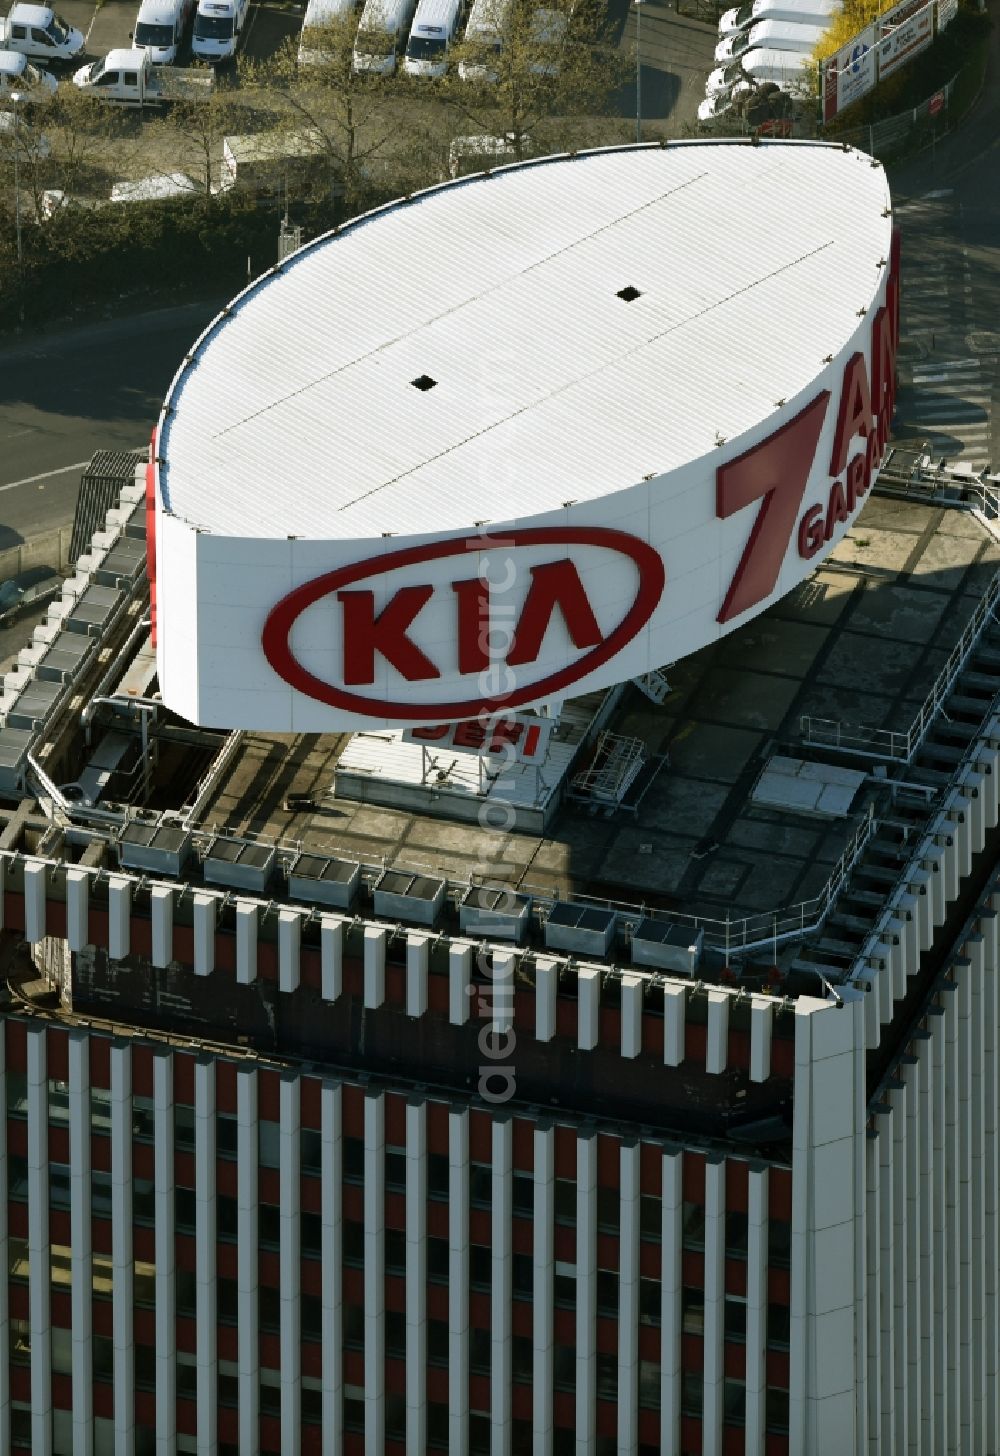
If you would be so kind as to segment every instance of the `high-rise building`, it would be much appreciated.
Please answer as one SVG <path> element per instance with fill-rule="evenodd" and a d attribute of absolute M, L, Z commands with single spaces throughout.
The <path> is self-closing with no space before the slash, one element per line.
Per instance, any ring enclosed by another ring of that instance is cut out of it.
<path fill-rule="evenodd" d="M 995 523 L 888 452 L 899 279 L 885 179 L 869 159 L 835 147 L 711 145 L 633 149 L 519 167 L 398 205 L 297 255 L 223 314 L 182 366 L 151 449 L 10 674 L 0 697 L 0 879 L 5 979 L 0 1164 L 0 1450 L 36 1456 L 298 1453 L 580 1456 L 847 1456 L 996 1451 L 1000 1344 L 997 1089 L 1000 736 Z M 479 719 L 461 682 L 485 671 L 470 623 L 498 617 L 480 560 L 509 552 L 522 577 L 504 662 L 541 673 L 496 722 Z M 384 543 L 362 472 L 383 475 L 402 539 Z M 801 486 L 774 550 L 774 513 L 792 474 Z M 720 197 L 744 208 L 745 229 L 726 236 Z M 155 523 L 155 643 L 145 558 Z M 291 539 L 312 509 L 331 538 Z"/>

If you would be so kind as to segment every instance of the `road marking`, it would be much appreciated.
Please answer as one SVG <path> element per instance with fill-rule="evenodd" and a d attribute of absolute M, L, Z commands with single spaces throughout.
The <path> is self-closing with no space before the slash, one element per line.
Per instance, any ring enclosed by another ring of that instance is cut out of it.
<path fill-rule="evenodd" d="M 61 468 L 42 473 L 0 486 L 0 492 L 5 492 L 13 489 L 74 471 L 83 469 L 89 462 L 89 458 Z"/>

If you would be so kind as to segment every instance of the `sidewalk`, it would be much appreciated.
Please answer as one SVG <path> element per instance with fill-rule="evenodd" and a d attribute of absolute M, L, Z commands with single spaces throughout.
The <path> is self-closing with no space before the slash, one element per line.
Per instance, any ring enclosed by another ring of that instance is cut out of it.
<path fill-rule="evenodd" d="M 993 21 L 988 61 L 981 93 L 971 110 L 953 131 L 934 146 L 896 166 L 889 164 L 888 173 L 893 195 L 906 196 L 954 184 L 954 180 L 971 167 L 981 163 L 985 154 L 993 150 L 996 158 L 995 181 L 1000 190 L 1000 0 L 988 0 L 986 8 Z"/>

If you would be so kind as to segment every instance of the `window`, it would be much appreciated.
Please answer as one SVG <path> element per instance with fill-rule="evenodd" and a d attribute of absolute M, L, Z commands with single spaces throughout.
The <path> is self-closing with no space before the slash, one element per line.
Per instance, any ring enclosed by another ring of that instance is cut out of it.
<path fill-rule="evenodd" d="M 307 1174 L 319 1174 L 322 1169 L 322 1137 L 319 1131 L 307 1128 L 302 1128 L 300 1138 L 300 1149 L 301 1171 Z"/>
<path fill-rule="evenodd" d="M 682 1329 L 685 1334 L 703 1335 L 704 1329 L 704 1297 L 703 1290 L 685 1287 L 682 1292 Z"/>
<path fill-rule="evenodd" d="M 176 1301 L 177 1315 L 187 1317 L 194 1317 L 196 1313 L 196 1276 L 194 1271 L 181 1269 L 177 1269 L 175 1279 Z"/>
<path fill-rule="evenodd" d="M 724 1421 L 728 1424 L 743 1425 L 745 1420 L 745 1381 L 727 1378 L 724 1381 Z"/>
<path fill-rule="evenodd" d="M 556 1260 L 554 1276 L 554 1301 L 557 1306 L 573 1309 L 576 1305 L 576 1269 L 575 1265 Z"/>
<path fill-rule="evenodd" d="M 174 1137 L 176 1146 L 180 1149 L 187 1151 L 193 1150 L 195 1143 L 195 1120 L 193 1107 L 184 1105 L 175 1105 L 174 1112 Z"/>
<path fill-rule="evenodd" d="M 364 1349 L 364 1311 L 362 1306 L 345 1304 L 343 1308 L 343 1336 L 345 1344 L 353 1348 Z"/>
<path fill-rule="evenodd" d="M 155 1185 L 151 1180 L 136 1178 L 133 1181 L 133 1217 L 136 1223 L 151 1224 L 155 1223 Z"/>
<path fill-rule="evenodd" d="M 724 1316 L 725 1337 L 730 1340 L 741 1341 L 746 1341 L 746 1317 L 747 1311 L 746 1300 L 741 1298 L 727 1295 L 725 1299 Z"/>
<path fill-rule="evenodd" d="M 258 1150 L 259 1164 L 261 1168 L 276 1169 L 280 1168 L 280 1126 L 278 1122 L 267 1120 L 260 1120 L 258 1124 Z"/>
<path fill-rule="evenodd" d="M 238 1285 L 236 1280 L 225 1277 L 219 1276 L 217 1280 L 217 1306 L 219 1322 L 225 1324 L 238 1324 L 239 1318 L 239 1308 Z M 259 1307 L 262 1311 L 264 1303 L 265 1287 L 261 1286 L 259 1290 Z M 263 1326 L 263 1317 L 260 1322 Z"/>
<path fill-rule="evenodd" d="M 300 1229 L 301 1249 L 303 1257 L 318 1258 L 322 1257 L 322 1215 L 310 1212 L 303 1212 L 300 1216 Z"/>
<path fill-rule="evenodd" d="M 237 1157 L 238 1137 L 238 1122 L 236 1117 L 231 1114 L 218 1113 L 216 1119 L 217 1154 L 221 1157 Z"/>
<path fill-rule="evenodd" d="M 770 1266 L 787 1268 L 790 1264 L 791 1238 L 791 1224 L 787 1221 L 771 1217 L 768 1221 L 768 1260 Z"/>
<path fill-rule="evenodd" d="M 660 1281 L 645 1277 L 640 1277 L 640 1283 L 639 1300 L 640 1304 L 640 1323 L 648 1325 L 659 1325 L 661 1320 L 662 1300 L 662 1287 Z"/>
<path fill-rule="evenodd" d="M 597 1270 L 597 1309 L 599 1314 L 615 1316 L 618 1312 L 619 1290 L 619 1276 L 617 1272 L 605 1270 Z"/>
<path fill-rule="evenodd" d="M 599 1231 L 607 1233 L 618 1233 L 620 1222 L 620 1194 L 618 1189 L 599 1186 L 597 1190 L 597 1220 Z"/>
<path fill-rule="evenodd" d="M 91 1193 L 92 1217 L 104 1217 L 108 1218 L 112 1217 L 113 1201 L 111 1179 L 110 1173 L 94 1171 L 91 1177 Z M 59 1206 L 53 1195 L 50 1200 L 53 1207 Z M 65 1206 L 69 1207 L 67 1186 L 67 1201 Z M 68 1185 L 68 1166 L 66 1172 Z"/>
<path fill-rule="evenodd" d="M 280 1416 L 280 1373 L 263 1367 L 260 1372 L 260 1406 L 262 1415 Z"/>
<path fill-rule="evenodd" d="M 396 1192 L 406 1192 L 406 1158 L 405 1149 L 390 1147 L 386 1147 L 386 1186 L 388 1190 Z"/>
<path fill-rule="evenodd" d="M 262 1203 L 259 1206 L 259 1242 L 262 1249 L 277 1250 L 280 1246 L 280 1210 L 277 1205 Z"/>
<path fill-rule="evenodd" d="M 449 1275 L 449 1245 L 447 1239 L 431 1235 L 427 1240 L 427 1257 L 428 1279 L 433 1282 L 447 1282 Z"/>
<path fill-rule="evenodd" d="M 575 1348 L 556 1345 L 554 1349 L 554 1384 L 556 1389 L 571 1391 L 575 1390 Z"/>
<path fill-rule="evenodd" d="M 177 1186 L 175 1190 L 175 1221 L 177 1233 L 194 1234 L 196 1225 L 196 1202 L 194 1190 Z"/>
<path fill-rule="evenodd" d="M 155 1107 L 153 1099 L 142 1097 L 133 1097 L 132 1110 L 133 1136 L 140 1141 L 153 1141 L 155 1133 Z"/>
<path fill-rule="evenodd" d="M 47 1087 L 48 1095 L 48 1117 L 50 1126 L 68 1125 L 69 1119 L 69 1082 L 53 1079 L 48 1079 Z"/>
<path fill-rule="evenodd" d="M 531 1174 L 517 1172 L 513 1173 L 512 1195 L 512 1207 L 515 1215 L 532 1216 L 534 1211 L 534 1180 Z"/>
<path fill-rule="evenodd" d="M 533 1261 L 531 1255 L 514 1254 L 512 1260 L 512 1295 L 529 1298 L 533 1295 L 534 1279 Z"/>
<path fill-rule="evenodd" d="M 572 1180 L 555 1178 L 554 1210 L 556 1222 L 566 1224 L 576 1224 L 576 1183 Z"/>
<path fill-rule="evenodd" d="M 766 1429 L 770 1432 L 787 1432 L 789 1421 L 789 1393 L 787 1389 L 768 1386 L 766 1390 Z"/>
<path fill-rule="evenodd" d="M 513 1379 L 517 1381 L 530 1382 L 533 1377 L 533 1342 L 530 1337 L 514 1335 L 512 1339 L 512 1365 Z"/>
<path fill-rule="evenodd" d="M 473 1373 L 482 1374 L 489 1374 L 491 1366 L 491 1345 L 490 1330 L 472 1328 L 470 1335 L 470 1367 Z"/>
<path fill-rule="evenodd" d="M 406 1262 L 406 1239 L 404 1231 L 388 1229 L 385 1234 L 385 1250 L 386 1268 L 388 1273 L 400 1275 L 405 1274 Z"/>
<path fill-rule="evenodd" d="M 21 1073 L 8 1071 L 6 1077 L 6 1107 L 7 1115 L 17 1117 L 27 1117 L 27 1086 L 26 1075 Z"/>
<path fill-rule="evenodd" d="M 362 1223 L 354 1220 L 345 1220 L 343 1226 L 343 1255 L 345 1263 L 358 1266 L 364 1265 L 364 1231 Z"/>
<path fill-rule="evenodd" d="M 639 1371 L 639 1406 L 646 1409 L 659 1409 L 661 1394 L 661 1366 L 659 1362 L 641 1360 Z"/>
<path fill-rule="evenodd" d="M 470 1167 L 470 1202 L 473 1207 L 489 1209 L 491 1205 L 492 1189 L 492 1171 L 490 1165 L 472 1163 Z"/>
<path fill-rule="evenodd" d="M 345 1181 L 362 1183 L 364 1179 L 364 1145 L 362 1140 L 354 1137 L 344 1137 L 343 1142 L 343 1153 L 344 1175 Z"/>
<path fill-rule="evenodd" d="M 682 1409 L 684 1414 L 701 1418 L 702 1413 L 703 1399 L 703 1374 L 699 1372 L 684 1372 L 682 1388 Z"/>
<path fill-rule="evenodd" d="M 29 1364 L 31 1350 L 30 1325 L 27 1320 L 12 1318 L 10 1322 L 10 1359 L 12 1363 L 21 1364 Z"/>
<path fill-rule="evenodd" d="M 470 1258 L 470 1284 L 472 1288 L 481 1291 L 488 1291 L 491 1286 L 492 1258 L 490 1249 L 483 1246 L 471 1245 L 469 1250 Z"/>
<path fill-rule="evenodd" d="M 26 1202 L 28 1197 L 28 1172 L 27 1159 L 16 1155 L 10 1155 L 8 1159 L 8 1197 L 12 1200 Z"/>
<path fill-rule="evenodd" d="M 748 1225 L 748 1218 L 746 1212 L 732 1211 L 725 1214 L 725 1252 L 728 1257 L 746 1259 L 747 1255 Z"/>
<path fill-rule="evenodd" d="M 700 1250 L 704 1250 L 705 1216 L 705 1209 L 703 1205 L 685 1202 L 683 1206 L 683 1242 L 685 1247 Z"/>
<path fill-rule="evenodd" d="M 437 1200 L 447 1200 L 450 1195 L 450 1186 L 449 1159 L 445 1154 L 430 1153 L 427 1158 L 428 1192 L 429 1198 Z"/>
<path fill-rule="evenodd" d="M 220 1240 L 235 1241 L 238 1237 L 238 1207 L 236 1198 L 228 1195 L 217 1194 L 216 1201 L 217 1235 Z M 260 1206 L 262 1215 L 266 1206 Z M 260 1223 L 263 1225 L 263 1216 Z"/>
<path fill-rule="evenodd" d="M 662 1237 L 662 1202 L 660 1198 L 652 1195 L 640 1195 L 640 1237 L 658 1240 Z"/>
<path fill-rule="evenodd" d="M 789 1344 L 790 1320 L 790 1306 L 779 1304 L 769 1304 L 767 1318 L 767 1342 L 769 1346 L 780 1348 L 788 1348 Z"/>
<path fill-rule="evenodd" d="M 449 1356 L 449 1332 L 447 1322 L 443 1320 L 429 1319 L 427 1325 L 427 1337 L 428 1363 L 436 1365 L 447 1365 Z"/>
<path fill-rule="evenodd" d="M 597 1393 L 599 1399 L 617 1400 L 618 1395 L 617 1370 L 617 1356 L 598 1351 L 596 1359 L 597 1373 Z"/>
<path fill-rule="evenodd" d="M 125 72 L 122 77 L 124 85 L 134 89 L 138 87 L 138 73 L 134 72 Z"/>

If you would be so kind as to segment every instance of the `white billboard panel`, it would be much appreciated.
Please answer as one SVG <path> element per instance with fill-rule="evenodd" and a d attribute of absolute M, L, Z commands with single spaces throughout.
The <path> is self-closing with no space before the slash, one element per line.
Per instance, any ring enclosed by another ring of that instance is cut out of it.
<path fill-rule="evenodd" d="M 824 123 L 828 123 L 845 108 L 871 91 L 876 83 L 875 61 L 877 41 L 877 26 L 874 21 L 832 56 L 821 62 L 821 91 Z"/>
<path fill-rule="evenodd" d="M 899 4 L 883 14 L 880 21 L 880 35 L 878 47 L 878 68 L 879 80 L 887 79 L 933 41 L 933 0 L 902 0 Z"/>
<path fill-rule="evenodd" d="M 937 27 L 939 32 L 945 28 L 955 17 L 958 12 L 958 0 L 938 0 L 937 11 Z"/>

